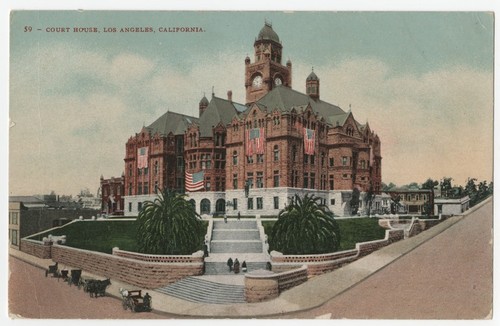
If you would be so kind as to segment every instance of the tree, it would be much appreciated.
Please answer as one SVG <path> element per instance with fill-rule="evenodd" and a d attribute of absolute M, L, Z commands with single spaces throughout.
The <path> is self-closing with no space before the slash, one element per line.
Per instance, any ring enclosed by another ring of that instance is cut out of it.
<path fill-rule="evenodd" d="M 422 184 L 421 188 L 423 189 L 427 189 L 431 190 L 432 194 L 432 198 L 434 198 L 434 188 L 440 184 L 437 180 L 433 180 L 429 178 Z M 424 211 L 427 216 L 430 216 L 433 211 L 433 206 L 430 201 L 430 197 L 424 205 Z"/>
<path fill-rule="evenodd" d="M 397 186 L 393 183 L 391 182 L 387 185 L 383 183 L 382 184 L 382 191 L 389 191 L 395 189 Z"/>
<path fill-rule="evenodd" d="M 449 197 L 450 192 L 452 189 L 452 185 L 451 181 L 454 180 L 450 177 L 444 177 L 440 184 L 441 186 L 441 196 L 445 197 Z"/>
<path fill-rule="evenodd" d="M 340 243 L 340 230 L 332 212 L 325 206 L 319 204 L 320 198 L 313 195 L 305 195 L 302 199 L 296 194 L 292 202 L 284 209 L 280 211 L 277 222 L 274 225 L 271 232 L 270 245 L 273 250 L 277 250 L 285 254 L 317 254 L 333 252 L 339 249 Z"/>
<path fill-rule="evenodd" d="M 191 203 L 185 199 L 185 195 L 180 194 L 167 190 L 163 190 L 154 201 L 148 201 L 144 202 L 143 210 L 139 214 L 137 221 L 138 222 L 137 239 L 139 247 L 139 252 L 151 254 L 187 255 L 201 249 L 202 243 L 199 236 L 203 231 L 203 224 Z"/>
<path fill-rule="evenodd" d="M 367 209 L 367 214 L 369 217 L 371 213 L 371 209 L 374 197 L 375 197 L 374 194 L 373 188 L 371 185 L 366 195 L 365 202 L 366 200 L 366 206 L 368 210 Z"/>
<path fill-rule="evenodd" d="M 355 188 L 354 187 L 352 194 L 351 200 L 350 201 L 351 213 L 352 215 L 356 215 L 358 213 L 359 205 L 360 192 L 359 189 Z"/>

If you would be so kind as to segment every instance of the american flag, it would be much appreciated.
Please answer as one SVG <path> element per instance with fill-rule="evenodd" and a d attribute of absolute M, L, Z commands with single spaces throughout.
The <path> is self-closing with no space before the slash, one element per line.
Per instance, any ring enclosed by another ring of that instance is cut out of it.
<path fill-rule="evenodd" d="M 264 154 L 264 129 L 262 128 L 253 128 L 246 131 L 246 140 L 247 144 L 246 151 L 246 155 L 249 156 L 253 155 L 254 153 L 259 154 Z"/>
<path fill-rule="evenodd" d="M 137 166 L 139 169 L 148 167 L 148 147 L 142 147 L 138 149 L 137 162 Z"/>
<path fill-rule="evenodd" d="M 185 187 L 186 191 L 195 191 L 200 190 L 204 188 L 204 171 L 201 171 L 193 174 L 186 172 L 185 175 Z"/>
<path fill-rule="evenodd" d="M 310 129 L 304 128 L 304 148 L 305 154 L 310 155 L 314 155 L 315 151 L 315 131 Z"/>

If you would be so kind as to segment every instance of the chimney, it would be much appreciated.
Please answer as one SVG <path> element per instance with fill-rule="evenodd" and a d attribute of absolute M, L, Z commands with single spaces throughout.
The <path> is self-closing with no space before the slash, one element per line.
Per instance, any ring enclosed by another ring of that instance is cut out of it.
<path fill-rule="evenodd" d="M 232 92 L 230 89 L 227 93 L 227 97 L 228 101 L 232 102 Z"/>

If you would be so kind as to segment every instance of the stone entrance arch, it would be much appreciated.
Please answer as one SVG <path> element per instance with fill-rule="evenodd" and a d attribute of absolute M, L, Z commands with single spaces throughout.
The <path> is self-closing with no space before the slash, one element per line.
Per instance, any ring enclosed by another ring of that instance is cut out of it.
<path fill-rule="evenodd" d="M 211 211 L 210 206 L 211 205 L 210 200 L 206 199 L 202 199 L 200 203 L 200 214 L 210 214 Z"/>
<path fill-rule="evenodd" d="M 216 213 L 225 213 L 226 203 L 224 199 L 218 199 L 216 202 Z"/>

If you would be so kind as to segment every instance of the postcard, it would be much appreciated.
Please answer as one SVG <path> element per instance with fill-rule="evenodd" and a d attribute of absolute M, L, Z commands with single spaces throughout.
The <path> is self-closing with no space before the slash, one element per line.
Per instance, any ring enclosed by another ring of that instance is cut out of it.
<path fill-rule="evenodd" d="M 16 10 L 10 11 L 9 140 L 9 278 L 8 295 L 10 319 L 195 319 L 206 318 L 321 319 L 491 319 L 493 315 L 493 110 L 494 13 L 483 11 L 330 11 Z"/>

